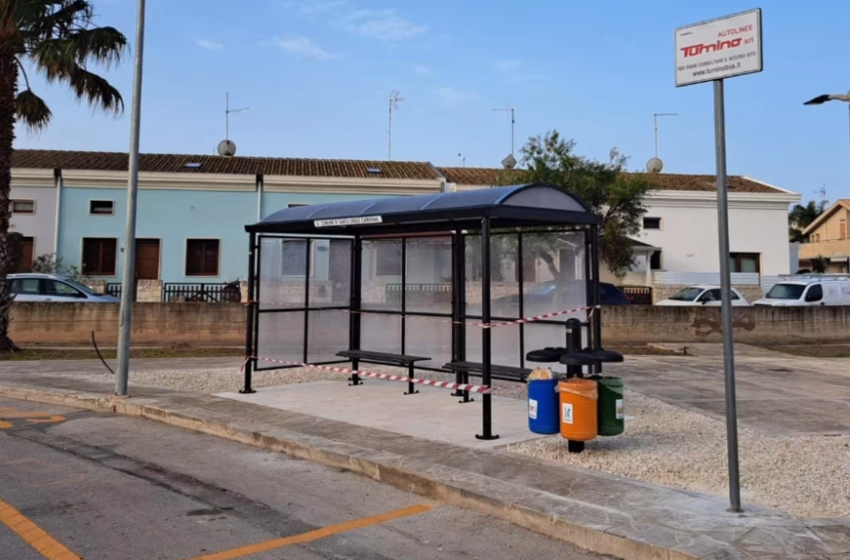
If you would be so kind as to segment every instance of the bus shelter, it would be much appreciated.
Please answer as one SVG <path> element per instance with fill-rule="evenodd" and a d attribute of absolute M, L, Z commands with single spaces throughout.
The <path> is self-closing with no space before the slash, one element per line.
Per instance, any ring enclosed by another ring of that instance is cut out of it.
<path fill-rule="evenodd" d="M 362 362 L 409 367 L 411 380 L 414 369 L 454 374 L 461 403 L 470 401 L 469 377 L 481 377 L 482 421 L 481 439 L 493 439 L 491 380 L 525 381 L 528 374 L 526 355 L 534 349 L 563 346 L 568 334 L 580 329 L 582 345 L 602 352 L 601 313 L 592 312 L 599 306 L 599 219 L 581 200 L 562 189 L 542 183 L 464 191 L 402 197 L 373 198 L 283 209 L 246 228 L 249 235 L 249 266 L 244 393 L 253 393 L 253 376 L 267 370 L 307 366 L 333 369 L 336 364 L 352 363 L 350 385 L 363 383 L 357 367 Z M 412 380 L 404 398 L 416 398 Z"/>

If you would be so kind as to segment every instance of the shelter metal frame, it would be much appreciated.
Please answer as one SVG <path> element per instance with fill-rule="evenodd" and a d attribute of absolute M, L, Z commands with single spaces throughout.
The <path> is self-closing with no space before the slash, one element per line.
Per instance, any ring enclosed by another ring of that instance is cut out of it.
<path fill-rule="evenodd" d="M 350 359 L 310 361 L 309 346 L 310 313 L 318 311 L 348 311 L 348 348 L 339 350 L 361 350 L 361 325 L 363 313 L 400 316 L 401 354 L 406 350 L 407 317 L 426 317 L 451 321 L 451 361 L 465 361 L 467 345 L 466 321 L 475 320 L 487 324 L 497 321 L 513 321 L 524 317 L 523 238 L 530 233 L 576 232 L 584 234 L 584 266 L 587 306 L 598 306 L 600 301 L 599 280 L 599 227 L 602 221 L 578 199 L 555 186 L 534 184 L 452 193 L 446 193 L 291 208 L 275 213 L 258 224 L 246 226 L 249 237 L 249 261 L 247 319 L 243 393 L 253 393 L 253 373 L 301 366 L 295 365 L 259 365 L 260 316 L 275 313 L 304 313 L 302 362 L 317 365 L 349 363 Z M 417 239 L 432 237 L 451 239 L 451 292 L 450 312 L 432 312 L 407 309 L 407 243 L 414 235 Z M 263 309 L 260 276 L 262 265 L 262 243 L 266 239 L 305 241 L 304 306 Z M 401 241 L 401 309 L 364 309 L 362 298 L 363 242 L 377 239 Z M 313 306 L 310 299 L 310 270 L 313 244 L 317 241 L 348 242 L 350 254 L 349 296 L 347 304 Z M 491 246 L 494 236 L 517 236 L 518 318 L 491 314 Z M 468 313 L 466 302 L 466 284 L 467 240 L 475 235 L 481 238 L 481 313 Z M 492 328 L 481 328 L 482 386 L 492 386 Z M 495 439 L 492 429 L 492 394 L 482 394 L 482 439 Z M 584 323 L 590 347 L 601 348 L 601 313 L 595 313 Z M 518 324 L 520 366 L 525 366 L 525 323 Z M 537 320 L 535 324 L 566 326 L 565 320 Z M 468 384 L 468 373 L 455 372 L 457 383 Z M 470 401 L 468 392 L 458 392 L 465 402 Z M 445 369 L 416 366 L 445 373 Z M 353 384 L 359 384 L 358 376 L 352 375 Z"/>

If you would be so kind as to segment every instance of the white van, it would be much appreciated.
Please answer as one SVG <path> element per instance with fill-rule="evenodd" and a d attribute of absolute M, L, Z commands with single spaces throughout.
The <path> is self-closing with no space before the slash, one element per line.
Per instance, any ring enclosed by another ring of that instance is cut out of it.
<path fill-rule="evenodd" d="M 753 302 L 757 306 L 850 306 L 850 279 L 846 277 L 803 277 L 798 279 L 783 281 L 774 285 L 763 299 Z"/>

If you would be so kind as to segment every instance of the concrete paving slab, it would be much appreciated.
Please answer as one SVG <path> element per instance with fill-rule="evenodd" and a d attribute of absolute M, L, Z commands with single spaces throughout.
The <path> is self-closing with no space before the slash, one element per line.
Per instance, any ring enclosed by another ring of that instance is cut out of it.
<path fill-rule="evenodd" d="M 472 402 L 462 404 L 447 390 L 424 386 L 418 387 L 419 394 L 404 395 L 406 384 L 366 380 L 364 384 L 352 389 L 345 380 L 335 381 L 327 380 L 260 389 L 254 394 L 222 393 L 217 396 L 281 410 L 286 410 L 353 424 L 471 448 L 493 448 L 542 437 L 528 430 L 527 405 L 525 401 L 501 397 L 493 397 L 493 431 L 500 436 L 498 440 L 484 441 L 475 439 L 474 435 L 482 430 L 482 406 L 480 396 Z"/>
<path fill-rule="evenodd" d="M 137 389 L 128 400 L 113 400 L 110 384 L 66 378 L 61 390 L 51 385 L 53 377 L 30 374 L 0 374 L 0 396 L 77 406 L 144 417 L 352 471 L 439 500 L 473 509 L 590 549 L 629 560 L 740 559 L 754 560 L 850 558 L 850 520 L 806 519 L 773 510 L 751 507 L 742 515 L 726 512 L 727 500 L 652 484 L 493 449 L 465 447 L 310 415 L 206 395 L 172 391 Z"/>

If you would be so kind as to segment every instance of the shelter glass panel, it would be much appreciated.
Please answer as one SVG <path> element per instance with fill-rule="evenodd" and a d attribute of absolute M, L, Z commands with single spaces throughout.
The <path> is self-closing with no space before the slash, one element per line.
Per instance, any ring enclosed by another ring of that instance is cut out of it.
<path fill-rule="evenodd" d="M 304 354 L 304 312 L 298 311 L 263 313 L 259 314 L 258 337 L 258 355 L 265 358 L 298 362 L 303 362 Z M 259 361 L 257 365 L 259 369 L 275 367 L 274 363 Z"/>

